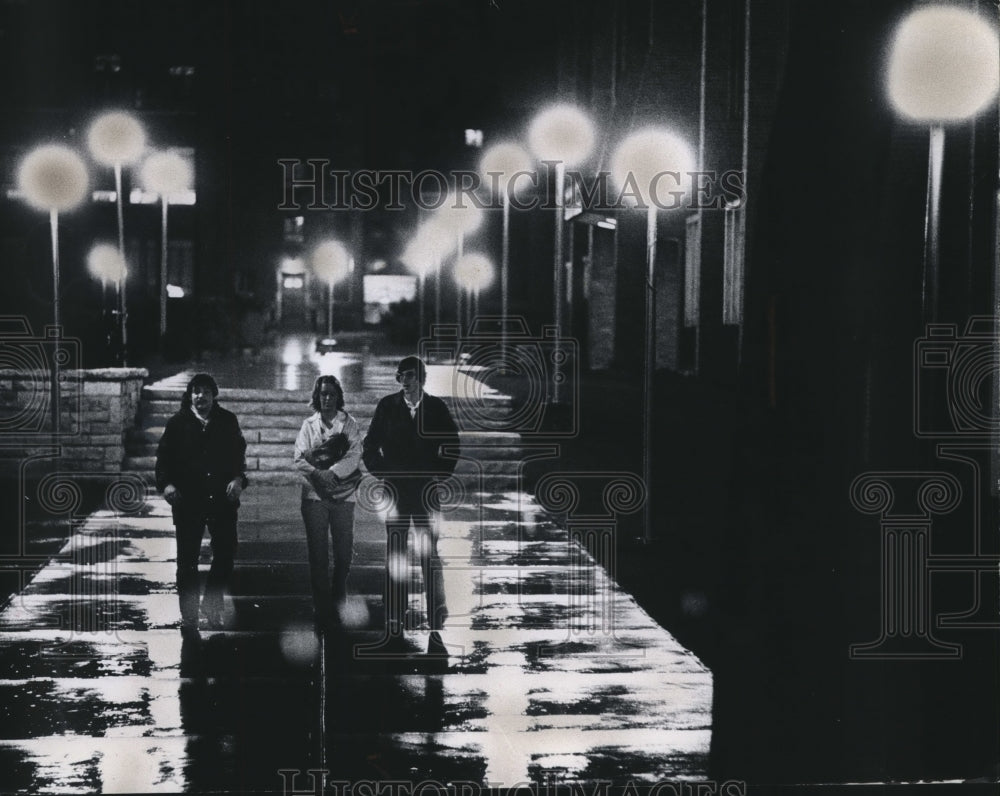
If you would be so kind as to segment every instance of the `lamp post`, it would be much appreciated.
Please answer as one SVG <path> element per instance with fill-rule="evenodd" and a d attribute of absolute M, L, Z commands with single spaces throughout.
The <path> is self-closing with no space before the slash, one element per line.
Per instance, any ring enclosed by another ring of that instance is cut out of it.
<path fill-rule="evenodd" d="M 435 323 L 440 323 L 440 273 L 442 260 L 449 252 L 455 240 L 449 230 L 432 220 L 420 226 L 401 257 L 404 264 L 418 276 L 419 325 L 419 334 L 424 335 L 424 295 L 426 278 L 432 271 L 436 276 Z"/>
<path fill-rule="evenodd" d="M 556 328 L 555 359 L 559 360 L 558 342 L 562 332 L 562 315 L 563 293 L 562 281 L 563 259 L 563 219 L 565 167 L 579 164 L 589 156 L 594 144 L 595 136 L 593 123 L 585 113 L 574 106 L 566 104 L 557 104 L 542 111 L 532 120 L 528 132 L 529 147 L 539 161 L 555 164 L 555 204 L 553 270 L 554 322 Z M 558 403 L 560 399 L 560 378 L 555 378 L 553 390 L 553 401 Z"/>
<path fill-rule="evenodd" d="M 332 337 L 332 326 L 334 299 L 333 292 L 335 284 L 348 275 L 350 271 L 350 256 L 343 244 L 338 241 L 325 241 L 317 246 L 312 255 L 311 260 L 312 268 L 317 277 L 327 284 L 328 305 L 327 320 L 327 337 Z"/>
<path fill-rule="evenodd" d="M 463 255 L 456 260 L 455 267 L 455 280 L 459 290 L 465 290 L 469 295 L 470 327 L 472 317 L 478 310 L 478 300 L 479 292 L 491 284 L 494 277 L 494 267 L 489 258 L 480 253 L 473 252 Z M 473 310 L 473 301 L 475 301 L 475 310 Z"/>
<path fill-rule="evenodd" d="M 932 322 L 937 319 L 939 284 L 939 214 L 942 165 L 946 124 L 968 120 L 984 110 L 993 100 L 1000 85 L 1000 46 L 995 28 L 979 15 L 958 7 L 930 5 L 916 10 L 903 19 L 896 31 L 888 57 L 887 90 L 891 103 L 898 114 L 907 120 L 929 126 L 929 145 L 922 297 L 923 320 Z"/>
<path fill-rule="evenodd" d="M 620 188 L 630 187 L 624 194 L 629 203 L 645 207 L 647 220 L 646 251 L 645 319 L 644 418 L 643 441 L 643 475 L 648 496 L 653 494 L 651 457 L 654 373 L 656 364 L 655 349 L 655 265 L 657 238 L 657 212 L 659 207 L 670 208 L 681 206 L 687 183 L 686 175 L 695 169 L 696 160 L 689 146 L 672 131 L 661 128 L 649 128 L 632 133 L 620 143 L 611 160 L 611 176 Z M 652 538 L 652 498 L 646 505 L 644 537 L 648 543 Z"/>
<path fill-rule="evenodd" d="M 517 144 L 509 142 L 502 142 L 491 147 L 484 153 L 480 163 L 480 172 L 490 181 L 491 189 L 500 198 L 502 213 L 502 235 L 500 268 L 501 324 L 500 334 L 501 346 L 501 362 L 505 362 L 506 350 L 506 339 L 509 292 L 509 242 L 510 194 L 517 191 L 516 177 L 521 174 L 530 173 L 531 159 L 527 152 Z"/>
<path fill-rule="evenodd" d="M 53 144 L 41 146 L 29 152 L 20 165 L 18 172 L 18 187 L 30 207 L 49 213 L 52 254 L 53 292 L 53 318 L 57 345 L 62 335 L 60 305 L 58 225 L 58 213 L 73 210 L 81 204 L 86 194 L 89 180 L 85 162 L 75 151 L 62 145 Z M 51 398 L 52 430 L 54 435 L 59 434 L 59 351 L 52 353 Z"/>
<path fill-rule="evenodd" d="M 114 168 L 118 238 L 118 252 L 123 265 L 125 261 L 123 210 L 122 167 L 138 162 L 146 148 L 146 135 L 141 123 L 133 115 L 120 111 L 113 111 L 101 115 L 94 120 L 88 132 L 87 143 L 92 155 L 97 162 Z M 127 299 L 121 279 L 116 284 L 116 300 L 115 315 L 120 326 L 121 362 L 127 365 Z"/>
<path fill-rule="evenodd" d="M 483 212 L 467 198 L 463 199 L 461 195 L 454 192 L 449 192 L 446 201 L 435 213 L 433 217 L 433 222 L 439 225 L 454 239 L 457 252 L 456 256 L 459 260 L 463 255 L 465 237 L 479 228 L 483 219 Z M 461 328 L 462 313 L 461 308 L 461 291 L 457 291 L 456 298 L 456 321 Z"/>
<path fill-rule="evenodd" d="M 94 246 L 88 255 L 87 260 L 88 269 L 93 276 L 100 279 L 102 296 L 102 320 L 105 324 L 105 330 L 108 335 L 109 339 L 113 333 L 111 329 L 107 324 L 106 289 L 108 281 L 114 282 L 116 289 L 116 297 L 121 295 L 122 284 L 126 275 L 126 266 L 118 248 L 109 244 L 103 243 Z M 118 315 L 117 309 L 113 314 Z"/>
<path fill-rule="evenodd" d="M 166 151 L 150 155 L 144 162 L 140 171 L 140 178 L 145 188 L 159 195 L 161 202 L 161 226 L 162 238 L 160 272 L 160 306 L 159 333 L 162 345 L 167 323 L 168 241 L 168 207 L 171 196 L 191 189 L 193 171 L 190 162 L 175 152 Z"/>

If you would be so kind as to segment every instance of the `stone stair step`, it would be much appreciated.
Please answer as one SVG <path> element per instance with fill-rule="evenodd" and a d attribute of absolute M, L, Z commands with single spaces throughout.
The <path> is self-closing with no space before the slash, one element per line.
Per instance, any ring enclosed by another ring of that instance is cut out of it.
<path fill-rule="evenodd" d="M 292 411 L 268 413 L 246 413 L 236 412 L 240 425 L 242 429 L 293 429 L 297 431 L 306 415 L 300 407 Z M 501 428 L 489 428 L 480 418 L 468 416 L 462 413 L 456 413 L 455 419 L 461 433 L 512 433 Z M 163 427 L 176 410 L 165 412 L 141 410 L 140 429 L 145 430 Z M 351 412 L 364 432 L 370 424 L 372 413 Z"/>
<path fill-rule="evenodd" d="M 230 389 L 220 388 L 218 399 L 222 405 L 244 407 L 262 403 L 295 406 L 308 406 L 312 392 L 304 391 L 266 390 L 252 389 Z M 145 387 L 142 392 L 142 400 L 155 404 L 164 404 L 175 412 L 179 407 L 183 390 L 167 390 Z M 378 401 L 392 390 L 354 392 L 346 397 L 348 408 L 352 412 L 365 406 L 374 407 Z M 510 396 L 480 392 L 475 395 L 475 400 L 493 406 L 501 406 L 512 403 Z M 454 396 L 444 395 L 440 398 L 452 406 L 457 400 Z"/>
<path fill-rule="evenodd" d="M 252 440 L 253 434 L 245 434 L 248 443 L 246 454 L 248 458 L 273 459 L 284 459 L 290 468 L 294 441 L 294 435 L 289 439 L 278 442 L 259 442 Z M 463 446 L 463 456 L 481 461 L 519 461 L 523 450 L 516 446 Z M 158 443 L 147 443 L 140 444 L 128 443 L 127 450 L 129 457 L 135 459 L 155 458 Z M 269 465 L 268 469 L 274 469 Z"/>
<path fill-rule="evenodd" d="M 482 446 L 496 447 L 502 449 L 520 450 L 521 435 L 511 432 L 480 431 L 460 431 L 460 439 L 463 447 Z M 295 426 L 258 428 L 245 426 L 241 420 L 241 426 L 248 443 L 282 443 L 293 444 L 301 424 L 300 419 Z M 154 451 L 166 427 L 162 424 L 133 429 L 128 432 L 128 442 L 138 446 L 145 445 L 152 445 Z"/>
<path fill-rule="evenodd" d="M 507 472 L 485 473 L 480 477 L 476 471 L 460 472 L 459 475 L 468 488 L 497 494 L 513 491 L 520 487 L 517 472 Z M 248 470 L 248 477 L 253 485 L 279 486 L 302 483 L 300 474 L 293 470 Z M 155 483 L 155 478 L 152 461 L 148 461 L 142 466 L 138 466 L 133 458 L 127 456 L 122 470 L 140 475 L 151 485 Z"/>

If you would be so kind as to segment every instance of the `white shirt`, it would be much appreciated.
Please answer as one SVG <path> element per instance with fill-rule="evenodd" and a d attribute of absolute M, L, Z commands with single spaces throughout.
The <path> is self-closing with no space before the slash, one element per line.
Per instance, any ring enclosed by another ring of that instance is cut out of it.
<path fill-rule="evenodd" d="M 329 468 L 339 479 L 350 475 L 360 466 L 362 450 L 360 429 L 356 420 L 342 409 L 335 417 L 331 426 L 327 428 L 323 422 L 321 414 L 317 412 L 304 420 L 295 443 L 293 458 L 294 465 L 303 475 L 303 499 L 320 500 L 307 477 L 315 469 L 305 458 L 305 454 L 337 433 L 344 433 L 348 438 L 350 446 L 345 456 Z"/>
<path fill-rule="evenodd" d="M 421 391 L 420 395 L 415 403 L 411 403 L 404 393 L 404 401 L 410 412 L 411 418 L 415 417 L 416 411 L 420 404 L 423 397 L 423 392 Z"/>

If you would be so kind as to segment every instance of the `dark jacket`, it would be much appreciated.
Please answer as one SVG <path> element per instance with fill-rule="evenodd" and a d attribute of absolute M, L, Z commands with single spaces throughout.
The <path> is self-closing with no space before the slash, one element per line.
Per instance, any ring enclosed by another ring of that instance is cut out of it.
<path fill-rule="evenodd" d="M 245 488 L 246 484 L 245 440 L 241 432 L 237 418 L 233 413 L 215 404 L 210 412 L 208 424 L 203 426 L 190 409 L 185 409 L 172 416 L 168 421 L 158 447 L 156 466 L 156 487 L 162 492 L 167 485 L 173 484 L 179 492 L 179 499 L 174 508 L 209 512 L 215 507 L 233 506 L 226 498 L 226 485 L 235 478 L 241 478 Z"/>
<path fill-rule="evenodd" d="M 412 417 L 404 399 L 405 394 L 401 391 L 385 397 L 379 401 L 363 444 L 363 460 L 370 473 L 379 476 L 399 472 L 424 472 L 430 475 L 447 476 L 453 472 L 457 464 L 454 452 L 450 458 L 440 455 L 441 446 L 458 447 L 459 439 L 457 427 L 444 401 L 437 397 L 424 393 L 416 412 L 416 417 Z"/>

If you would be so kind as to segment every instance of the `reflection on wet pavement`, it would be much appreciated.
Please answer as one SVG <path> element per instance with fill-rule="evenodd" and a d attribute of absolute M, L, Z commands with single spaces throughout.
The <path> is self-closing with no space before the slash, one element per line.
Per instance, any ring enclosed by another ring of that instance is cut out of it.
<path fill-rule="evenodd" d="M 711 727 L 712 677 L 702 664 L 648 617 L 560 527 L 525 494 L 477 495 L 473 504 L 446 514 L 438 529 L 451 618 L 441 636 L 450 654 L 446 660 L 429 659 L 420 588 L 411 589 L 411 626 L 405 654 L 359 657 L 358 645 L 379 643 L 382 635 L 385 538 L 382 518 L 357 509 L 356 556 L 349 586 L 356 598 L 347 628 L 319 643 L 307 625 L 312 614 L 304 536 L 298 516 L 297 486 L 271 486 L 248 490 L 241 518 L 239 558 L 223 631 L 203 632 L 200 641 L 182 643 L 174 584 L 174 541 L 167 505 L 154 495 L 135 517 L 99 512 L 78 525 L 61 553 L 31 581 L 0 615 L 0 758 L 4 790 L 35 793 L 260 791 L 281 789 L 285 771 L 301 771 L 296 788 L 306 788 L 308 768 L 327 768 L 333 781 L 388 780 L 489 783 L 638 782 L 705 778 Z M 411 555 L 411 577 L 420 577 Z"/>

